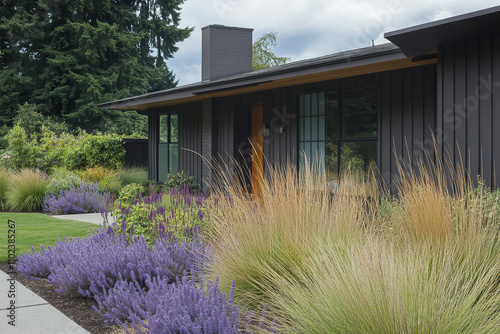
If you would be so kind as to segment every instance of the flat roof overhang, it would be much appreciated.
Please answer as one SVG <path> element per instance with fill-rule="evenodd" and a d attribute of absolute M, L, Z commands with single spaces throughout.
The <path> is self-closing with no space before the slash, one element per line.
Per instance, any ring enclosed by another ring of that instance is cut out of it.
<path fill-rule="evenodd" d="M 500 6 L 490 8 L 449 18 L 394 31 L 385 33 L 384 37 L 399 47 L 404 54 L 409 57 L 413 57 L 427 53 L 428 51 L 446 43 L 470 39 L 478 36 L 494 34 L 500 32 Z"/>
<path fill-rule="evenodd" d="M 171 89 L 105 103 L 98 105 L 102 109 L 129 110 L 145 111 L 153 108 L 199 101 L 210 98 L 228 96 L 304 84 L 380 72 L 433 64 L 437 62 L 437 58 L 432 56 L 438 51 L 433 49 L 429 53 L 431 57 L 421 59 L 417 58 L 408 58 L 396 47 L 390 44 L 380 46 L 384 51 L 375 55 L 370 54 L 356 57 L 355 50 L 350 52 L 351 56 L 337 59 L 326 64 L 323 56 L 317 60 L 299 61 L 296 65 L 291 64 L 259 71 L 252 72 L 242 75 L 210 82 L 201 82 Z"/>

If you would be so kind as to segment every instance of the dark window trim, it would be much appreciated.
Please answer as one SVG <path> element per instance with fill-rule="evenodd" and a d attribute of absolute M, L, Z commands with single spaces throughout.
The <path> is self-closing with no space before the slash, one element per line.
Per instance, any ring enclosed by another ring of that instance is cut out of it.
<path fill-rule="evenodd" d="M 169 153 L 170 151 L 170 144 L 177 144 L 177 152 L 179 157 L 180 148 L 179 141 L 179 112 L 175 111 L 170 111 L 168 112 L 164 112 L 158 113 L 157 129 L 158 135 L 158 146 L 156 151 L 157 159 L 157 174 L 156 179 L 161 183 L 164 181 L 160 181 L 160 166 L 159 149 L 160 145 L 164 144 L 168 144 Z M 167 125 L 168 131 L 167 138 L 167 142 L 161 142 L 161 131 L 160 127 L 161 121 L 160 122 L 161 117 L 167 115 Z M 177 115 L 177 119 L 178 123 L 177 125 L 178 129 L 177 139 L 176 143 L 171 141 L 171 119 L 172 115 Z M 180 159 L 178 159 L 177 164 L 177 172 L 180 168 Z M 167 167 L 168 173 L 170 173 L 170 162 Z"/>
<path fill-rule="evenodd" d="M 297 148 L 299 149 L 299 153 L 297 159 L 297 164 L 300 170 L 300 157 L 302 153 L 300 151 L 300 143 L 316 143 L 321 141 L 315 140 L 300 140 L 301 132 L 301 119 L 308 117 L 317 117 L 317 115 L 313 116 L 310 115 L 306 116 L 300 116 L 300 96 L 308 94 L 319 93 L 323 92 L 326 94 L 331 91 L 336 91 L 338 97 L 342 97 L 338 101 L 338 118 L 337 127 L 338 139 L 331 139 L 325 138 L 324 143 L 335 142 L 337 142 L 337 151 L 339 156 L 342 152 L 340 147 L 341 143 L 350 142 L 366 142 L 368 141 L 377 142 L 376 163 L 378 167 L 379 163 L 379 139 L 380 133 L 381 101 L 381 91 L 379 82 L 370 82 L 366 83 L 346 86 L 329 87 L 324 89 L 312 89 L 303 91 L 297 94 L 296 99 L 298 107 L 297 109 L 298 113 L 297 132 Z M 366 88 L 368 87 L 376 87 L 377 91 L 377 136 L 371 137 L 343 137 L 343 131 L 341 122 L 343 113 L 344 115 L 343 106 L 344 101 L 343 92 L 346 90 L 361 88 Z M 337 156 L 337 162 L 338 164 L 337 171 L 340 171 L 341 159 Z M 325 120 L 327 116 L 327 111 L 325 105 Z M 325 136 L 326 134 L 326 128 L 325 130 Z M 326 156 L 326 150 L 325 152 L 325 158 Z"/>

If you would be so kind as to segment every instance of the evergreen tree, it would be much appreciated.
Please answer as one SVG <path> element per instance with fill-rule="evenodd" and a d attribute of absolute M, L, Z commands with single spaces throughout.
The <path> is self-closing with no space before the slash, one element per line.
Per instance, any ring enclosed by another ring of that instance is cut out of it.
<path fill-rule="evenodd" d="M 174 76 L 165 63 L 177 50 L 176 44 L 189 36 L 193 28 L 179 28 L 180 18 L 180 6 L 185 0 L 0 0 L 0 49 L 3 65 L 0 75 L 0 125 L 11 122 L 20 106 L 27 102 L 36 104 L 39 112 L 63 120 L 72 128 L 80 127 L 89 131 L 96 130 L 106 131 L 110 124 L 120 116 L 114 112 L 101 112 L 96 104 L 130 96 L 173 87 L 177 84 Z"/>

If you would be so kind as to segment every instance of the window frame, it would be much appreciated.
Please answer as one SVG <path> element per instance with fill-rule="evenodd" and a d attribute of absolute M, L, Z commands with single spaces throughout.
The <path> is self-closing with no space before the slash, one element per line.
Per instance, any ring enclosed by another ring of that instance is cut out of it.
<path fill-rule="evenodd" d="M 302 92 L 297 96 L 298 104 L 298 112 L 297 139 L 299 151 L 298 163 L 299 169 L 303 168 L 302 154 L 303 156 L 306 150 L 301 150 L 301 143 L 316 143 L 318 148 L 320 143 L 324 143 L 324 151 L 321 157 L 325 159 L 323 167 L 326 171 L 327 143 L 336 143 L 337 153 L 337 166 L 336 170 L 337 176 L 340 171 L 342 163 L 342 143 L 376 142 L 375 161 L 378 167 L 379 154 L 378 153 L 379 149 L 380 121 L 381 98 L 380 89 L 380 84 L 376 83 L 369 83 L 359 85 L 345 86 L 324 89 L 312 91 Z M 376 112 L 370 112 L 376 114 L 377 124 L 377 136 L 369 136 L 349 137 L 345 136 L 344 116 L 348 114 L 345 110 L 345 99 L 344 92 L 350 90 L 364 88 L 372 88 L 376 90 L 377 105 Z M 306 140 L 302 140 L 302 132 L 305 125 L 303 124 L 305 118 L 319 117 L 320 116 L 324 117 L 325 123 L 324 136 L 323 140 L 316 140 L 310 139 Z M 321 115 L 319 111 L 313 116 L 312 103 L 311 101 L 311 109 L 307 115 L 301 115 L 301 102 L 306 95 L 319 94 L 324 93 L 324 114 Z M 336 130 L 337 132 L 336 139 L 329 138 L 328 129 L 327 125 L 332 114 L 328 114 L 328 94 L 335 91 L 337 101 Z"/>
<path fill-rule="evenodd" d="M 166 145 L 162 147 L 167 149 L 167 163 L 165 167 L 167 172 L 166 175 L 171 173 L 177 173 L 179 170 L 180 159 L 179 158 L 179 112 L 167 112 L 158 114 L 158 127 L 157 125 L 158 133 L 157 167 L 157 178 L 158 182 L 166 182 L 166 176 L 164 181 L 160 175 L 161 168 L 160 165 L 162 162 L 160 159 L 160 151 L 161 145 Z M 162 141 L 161 125 L 161 118 L 167 116 L 167 141 L 165 142 Z M 177 141 L 172 141 L 172 116 L 176 116 L 177 120 Z M 171 151 L 176 150 L 177 162 L 175 167 L 171 168 L 172 167 L 170 163 Z M 176 144 L 176 149 L 171 147 Z"/>

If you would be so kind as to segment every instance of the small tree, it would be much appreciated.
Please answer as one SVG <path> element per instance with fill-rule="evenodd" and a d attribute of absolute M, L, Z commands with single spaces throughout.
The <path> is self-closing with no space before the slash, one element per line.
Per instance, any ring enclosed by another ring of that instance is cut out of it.
<path fill-rule="evenodd" d="M 271 33 L 264 34 L 253 43 L 252 62 L 252 69 L 257 70 L 265 68 L 272 67 L 285 64 L 291 58 L 284 57 L 280 57 L 274 54 L 271 50 L 271 48 L 276 47 L 277 43 L 276 41 L 277 37 L 277 32 L 269 32 Z"/>

